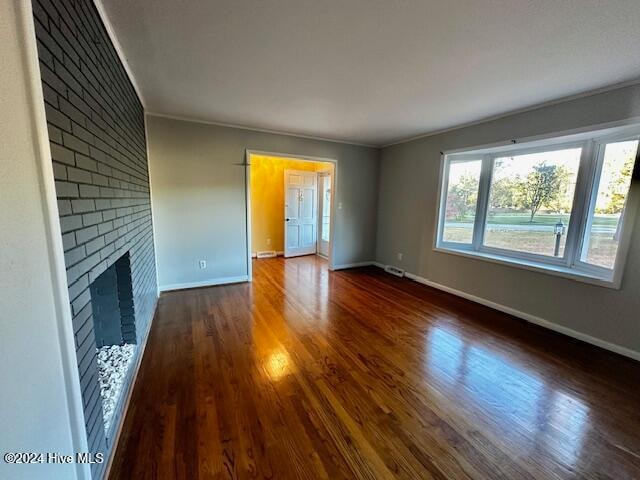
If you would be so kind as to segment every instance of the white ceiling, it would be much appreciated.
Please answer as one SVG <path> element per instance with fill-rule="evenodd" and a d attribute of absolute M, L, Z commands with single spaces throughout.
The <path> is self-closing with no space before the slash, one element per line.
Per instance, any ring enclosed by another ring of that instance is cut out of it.
<path fill-rule="evenodd" d="M 182 0 L 102 0 L 102 6 L 121 47 L 149 112 L 375 145 L 380 145 L 494 116 L 613 84 L 640 78 L 640 0 Z"/>

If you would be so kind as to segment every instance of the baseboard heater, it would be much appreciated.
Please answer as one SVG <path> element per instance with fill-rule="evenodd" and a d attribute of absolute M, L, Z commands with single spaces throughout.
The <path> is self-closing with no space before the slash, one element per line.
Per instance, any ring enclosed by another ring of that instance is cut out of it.
<path fill-rule="evenodd" d="M 405 272 L 404 270 L 394 266 L 388 265 L 387 265 L 384 270 L 388 273 L 392 274 L 399 277 L 404 277 Z"/>
<path fill-rule="evenodd" d="M 277 256 L 277 252 L 275 251 L 259 251 L 256 256 L 258 257 L 256 258 L 272 258 Z"/>

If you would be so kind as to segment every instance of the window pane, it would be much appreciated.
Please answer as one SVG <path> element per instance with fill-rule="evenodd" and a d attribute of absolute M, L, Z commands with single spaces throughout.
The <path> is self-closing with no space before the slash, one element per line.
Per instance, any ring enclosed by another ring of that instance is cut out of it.
<path fill-rule="evenodd" d="M 322 182 L 322 227 L 321 240 L 328 242 L 330 238 L 330 221 L 331 199 L 331 177 L 328 175 L 324 175 Z"/>
<path fill-rule="evenodd" d="M 626 199 L 630 187 L 633 168 L 638 146 L 638 140 L 621 142 L 610 143 L 605 146 L 601 175 L 597 184 L 597 194 L 591 209 L 585 236 L 582 260 L 591 264 L 613 269 L 618 248 L 619 236 Z"/>
<path fill-rule="evenodd" d="M 444 224 L 442 240 L 446 242 L 471 243 L 473 238 L 473 228 L 475 219 L 482 160 L 460 162 L 453 162 L 449 164 L 449 172 Z"/>
<path fill-rule="evenodd" d="M 485 246 L 543 255 L 563 257 L 564 251 L 581 154 L 581 148 L 568 149 L 496 158 L 494 163 L 484 241 Z"/>

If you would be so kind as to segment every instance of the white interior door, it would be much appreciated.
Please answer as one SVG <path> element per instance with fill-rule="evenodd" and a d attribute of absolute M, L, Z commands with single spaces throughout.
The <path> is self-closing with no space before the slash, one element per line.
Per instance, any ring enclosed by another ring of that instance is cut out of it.
<path fill-rule="evenodd" d="M 318 172 L 318 215 L 319 219 L 318 226 L 318 253 L 326 257 L 329 257 L 330 233 L 331 192 L 331 174 L 328 172 Z"/>
<path fill-rule="evenodd" d="M 317 231 L 317 176 L 316 172 L 299 171 L 286 169 L 284 173 L 285 203 L 284 207 L 285 257 L 291 257 L 316 253 Z"/>

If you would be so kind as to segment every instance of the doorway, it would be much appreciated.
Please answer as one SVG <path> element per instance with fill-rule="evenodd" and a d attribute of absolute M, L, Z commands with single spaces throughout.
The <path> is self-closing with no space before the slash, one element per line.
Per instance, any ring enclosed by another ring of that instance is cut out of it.
<path fill-rule="evenodd" d="M 329 257 L 331 212 L 330 204 L 332 171 L 323 169 L 327 167 L 324 163 L 316 162 L 315 166 L 311 163 L 312 168 L 320 168 L 324 170 L 317 171 L 284 169 L 284 257 L 290 257 L 307 255 L 316 253 L 326 259 Z"/>
<path fill-rule="evenodd" d="M 246 151 L 247 198 L 247 227 L 248 275 L 251 280 L 251 262 L 254 257 L 259 259 L 280 256 L 285 258 L 306 255 L 318 255 L 328 260 L 330 269 L 332 267 L 334 228 L 333 229 L 334 209 L 333 203 L 337 165 L 335 160 L 264 152 Z"/>

